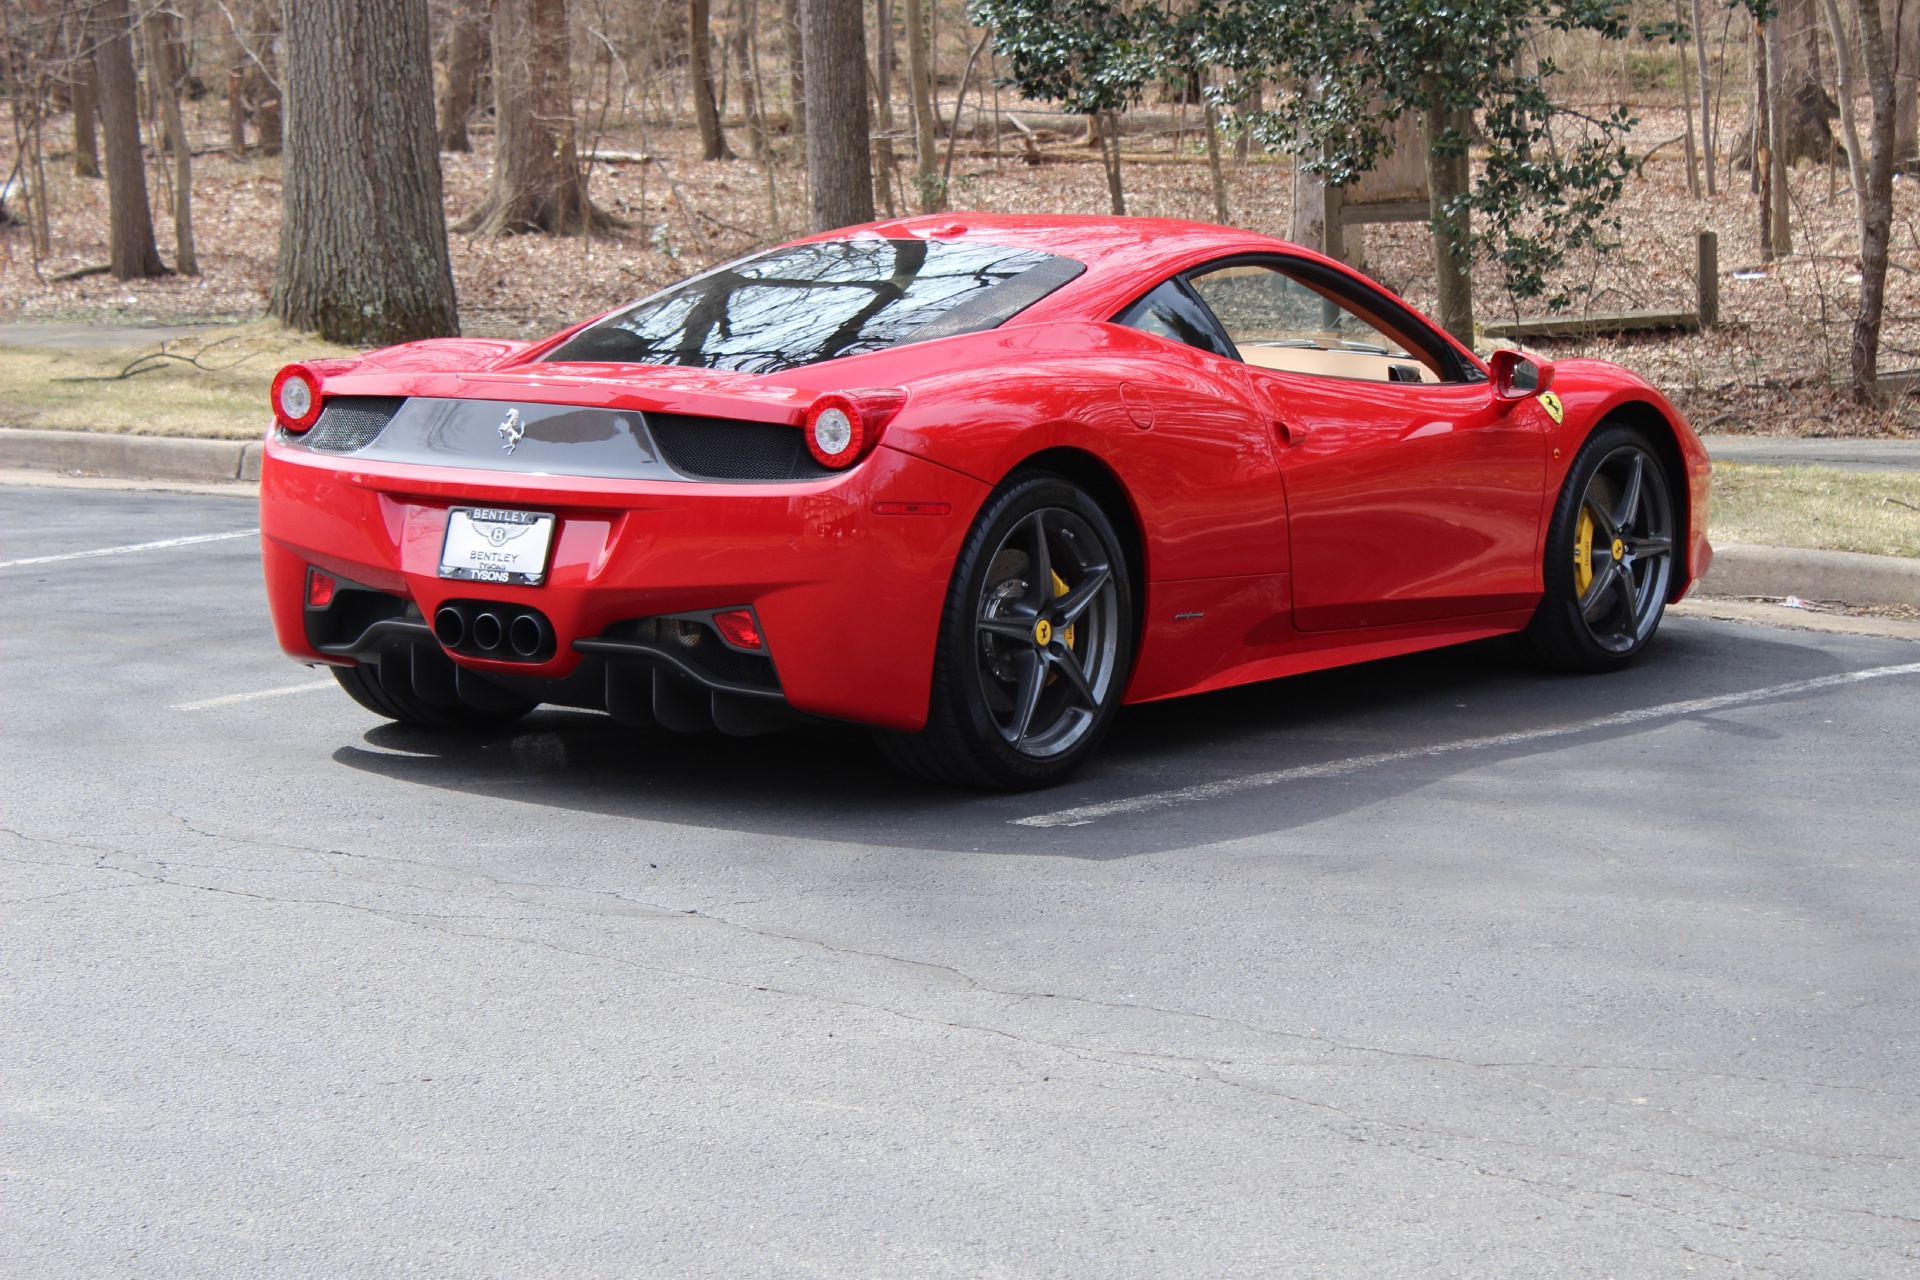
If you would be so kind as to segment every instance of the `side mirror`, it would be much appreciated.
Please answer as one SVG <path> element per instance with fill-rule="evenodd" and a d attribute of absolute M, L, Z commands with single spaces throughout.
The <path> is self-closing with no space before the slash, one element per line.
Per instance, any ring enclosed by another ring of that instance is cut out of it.
<path fill-rule="evenodd" d="M 1552 386 L 1554 370 L 1552 363 L 1538 362 L 1516 350 L 1502 349 L 1493 353 L 1489 360 L 1493 396 L 1498 402 L 1511 404 L 1546 391 Z"/>

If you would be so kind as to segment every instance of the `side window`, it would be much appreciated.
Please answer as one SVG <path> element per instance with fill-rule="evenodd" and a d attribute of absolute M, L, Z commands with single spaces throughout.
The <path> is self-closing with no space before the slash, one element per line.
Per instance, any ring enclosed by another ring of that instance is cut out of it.
<path fill-rule="evenodd" d="M 1233 350 L 1224 343 L 1213 320 L 1176 279 L 1165 282 L 1134 303 L 1116 318 L 1116 323 L 1144 331 L 1230 359 L 1236 358 Z"/>
<path fill-rule="evenodd" d="M 1287 372 L 1356 380 L 1398 382 L 1438 382 L 1444 380 L 1431 355 L 1411 350 L 1401 338 L 1361 314 L 1351 303 L 1269 266 L 1244 263 L 1197 271 L 1187 278 L 1192 288 L 1211 309 L 1246 364 Z"/>

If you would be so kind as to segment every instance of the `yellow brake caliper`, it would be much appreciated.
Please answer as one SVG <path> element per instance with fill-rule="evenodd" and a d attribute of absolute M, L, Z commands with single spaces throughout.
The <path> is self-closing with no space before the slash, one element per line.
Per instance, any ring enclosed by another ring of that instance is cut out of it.
<path fill-rule="evenodd" d="M 1064 596 L 1069 592 L 1068 586 L 1056 571 L 1052 575 L 1055 599 Z M 1062 641 L 1070 651 L 1074 645 L 1075 627 L 1070 624 L 1062 633 Z"/>
<path fill-rule="evenodd" d="M 1590 587 L 1593 579 L 1592 558 L 1592 549 L 1595 524 L 1591 513 L 1583 504 L 1579 516 L 1574 553 L 1574 574 L 1577 598 L 1583 599 Z"/>
<path fill-rule="evenodd" d="M 1055 599 L 1068 594 L 1069 587 L 1056 571 L 1051 574 Z M 1074 647 L 1075 627 L 1071 625 L 1056 634 L 1070 651 Z M 1049 686 L 1058 678 L 1057 673 L 1049 672 L 1045 681 Z"/>

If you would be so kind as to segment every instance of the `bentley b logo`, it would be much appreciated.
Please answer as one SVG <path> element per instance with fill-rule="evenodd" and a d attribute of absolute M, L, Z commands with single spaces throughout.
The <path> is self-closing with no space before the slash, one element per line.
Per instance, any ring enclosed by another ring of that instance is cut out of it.
<path fill-rule="evenodd" d="M 505 440 L 501 448 L 510 455 L 524 435 L 525 429 L 518 409 L 510 408 L 504 420 L 498 425 L 497 432 Z"/>

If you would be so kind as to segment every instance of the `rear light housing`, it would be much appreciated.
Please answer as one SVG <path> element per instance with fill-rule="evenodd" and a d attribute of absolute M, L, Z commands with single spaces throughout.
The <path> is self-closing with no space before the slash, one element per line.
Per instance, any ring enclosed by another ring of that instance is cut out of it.
<path fill-rule="evenodd" d="M 321 379 L 318 372 L 306 365 L 293 364 L 285 367 L 277 374 L 271 386 L 270 397 L 275 419 L 286 430 L 297 433 L 310 429 L 319 418 L 322 408 Z"/>
<path fill-rule="evenodd" d="M 865 388 L 844 392 L 830 393 L 817 398 L 807 412 L 804 423 L 805 444 L 815 460 L 828 468 L 843 469 L 866 457 L 878 444 L 886 426 L 906 403 L 907 393 L 899 388 Z"/>
<path fill-rule="evenodd" d="M 723 639 L 733 648 L 758 652 L 764 650 L 765 644 L 756 619 L 749 609 L 719 611 L 712 615 L 712 623 Z"/>
<path fill-rule="evenodd" d="M 311 608 L 326 608 L 330 606 L 335 594 L 337 583 L 335 578 L 316 569 L 309 568 L 306 597 L 306 605 Z"/>

